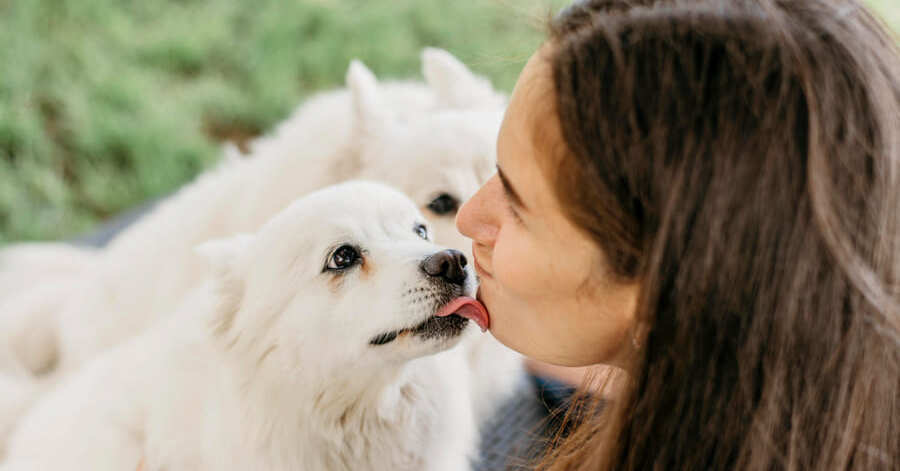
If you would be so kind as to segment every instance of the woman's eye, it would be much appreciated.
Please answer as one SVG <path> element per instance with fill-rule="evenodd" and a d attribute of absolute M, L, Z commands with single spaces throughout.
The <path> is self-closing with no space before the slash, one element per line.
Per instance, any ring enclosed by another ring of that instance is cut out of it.
<path fill-rule="evenodd" d="M 458 209 L 459 204 L 458 200 L 449 194 L 443 193 L 437 197 L 428 204 L 428 209 L 436 214 L 441 215 L 453 213 Z"/>
<path fill-rule="evenodd" d="M 507 201 L 507 206 L 515 221 L 519 223 L 522 223 L 522 219 L 520 215 L 512 203 Z"/>
<path fill-rule="evenodd" d="M 425 225 L 421 224 L 416 224 L 415 228 L 414 229 L 415 233 L 421 238 L 425 240 L 428 240 L 428 231 Z"/>
<path fill-rule="evenodd" d="M 329 258 L 326 269 L 331 270 L 342 270 L 350 267 L 358 263 L 361 258 L 360 254 L 357 248 L 349 245 L 343 245 L 336 249 Z"/>

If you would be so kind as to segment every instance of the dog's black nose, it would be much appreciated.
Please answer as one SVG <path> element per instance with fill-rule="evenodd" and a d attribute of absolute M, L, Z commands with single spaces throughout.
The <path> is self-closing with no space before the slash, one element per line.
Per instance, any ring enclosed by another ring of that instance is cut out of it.
<path fill-rule="evenodd" d="M 419 267 L 429 276 L 441 278 L 448 282 L 458 285 L 463 285 L 467 277 L 467 273 L 465 269 L 467 264 L 467 260 L 463 253 L 457 250 L 447 249 L 431 255 L 424 259 Z"/>

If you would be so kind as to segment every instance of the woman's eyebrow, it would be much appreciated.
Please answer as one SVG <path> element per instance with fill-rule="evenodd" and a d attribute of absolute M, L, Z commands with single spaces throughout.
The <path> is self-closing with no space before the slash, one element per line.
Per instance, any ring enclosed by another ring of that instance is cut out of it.
<path fill-rule="evenodd" d="M 504 190 L 509 197 L 515 205 L 523 209 L 527 209 L 522 200 L 509 181 L 501 169 L 498 164 L 497 168 L 497 172 L 503 186 Z"/>

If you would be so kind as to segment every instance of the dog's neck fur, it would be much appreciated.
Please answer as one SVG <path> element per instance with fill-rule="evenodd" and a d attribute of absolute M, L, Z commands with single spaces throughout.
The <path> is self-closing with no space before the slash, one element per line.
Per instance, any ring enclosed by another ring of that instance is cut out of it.
<path fill-rule="evenodd" d="M 233 391 L 241 391 L 239 396 L 220 405 L 241 417 L 240 437 L 233 437 L 246 449 L 260 450 L 273 468 L 332 469 L 423 469 L 427 443 L 436 439 L 436 432 L 430 431 L 437 413 L 437 400 L 432 397 L 436 391 L 424 391 L 418 378 L 436 370 L 431 357 L 400 363 L 386 364 L 384 368 L 341 368 L 325 372 L 318 368 L 302 371 L 242 360 L 256 355 L 235 354 L 222 344 L 222 338 L 212 333 L 212 340 L 221 346 L 222 362 Z"/>

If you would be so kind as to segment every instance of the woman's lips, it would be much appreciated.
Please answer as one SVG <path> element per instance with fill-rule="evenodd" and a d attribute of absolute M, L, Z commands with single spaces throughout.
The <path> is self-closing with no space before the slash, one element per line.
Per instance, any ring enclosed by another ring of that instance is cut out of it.
<path fill-rule="evenodd" d="M 477 273 L 480 277 L 485 278 L 492 278 L 491 274 L 482 267 L 478 261 L 478 257 L 473 250 L 473 263 Z"/>

